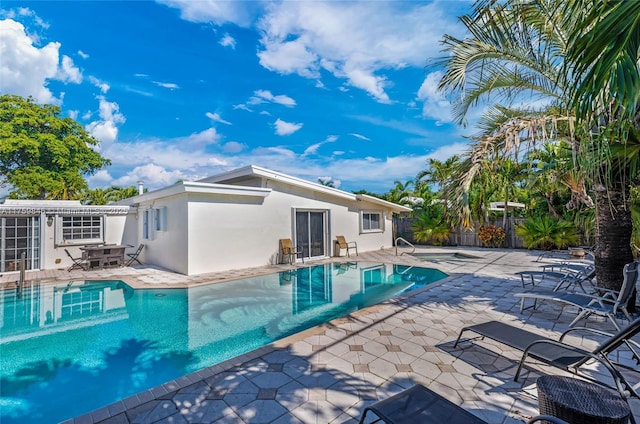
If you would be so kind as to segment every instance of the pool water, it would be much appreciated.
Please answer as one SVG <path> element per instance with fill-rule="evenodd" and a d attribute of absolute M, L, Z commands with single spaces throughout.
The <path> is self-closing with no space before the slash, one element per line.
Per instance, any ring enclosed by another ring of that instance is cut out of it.
<path fill-rule="evenodd" d="M 182 289 L 135 290 L 120 281 L 84 281 L 59 284 L 35 284 L 25 289 L 20 299 L 14 290 L 0 291 L 0 310 L 2 314 L 0 325 L 0 406 L 2 423 L 42 423 L 57 422 L 80 415 L 160 384 L 242 354 L 284 337 L 444 278 L 446 274 L 434 269 L 360 262 L 343 264 L 326 264 L 245 279 Z"/>

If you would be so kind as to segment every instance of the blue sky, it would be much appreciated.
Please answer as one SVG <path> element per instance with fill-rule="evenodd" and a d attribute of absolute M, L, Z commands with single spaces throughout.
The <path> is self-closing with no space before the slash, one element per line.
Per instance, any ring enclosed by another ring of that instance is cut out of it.
<path fill-rule="evenodd" d="M 195 180 L 250 164 L 257 165 L 313 181 L 330 177 L 339 189 L 386 192 L 398 181 L 411 179 L 424 168 L 429 157 L 443 160 L 467 148 L 462 135 L 471 131 L 452 124 L 448 100 L 436 90 L 440 70 L 428 66 L 431 59 L 442 56 L 440 41 L 443 34 L 463 35 L 456 17 L 468 11 L 471 2 L 455 1 L 326 1 L 220 1 L 163 0 L 159 1 L 2 1 L 0 13 L 0 93 L 35 97 L 39 102 L 59 104 L 63 115 L 77 119 L 100 143 L 99 151 L 113 163 L 88 179 L 91 188 L 135 184 L 141 179 L 149 189 L 164 187 L 181 179 Z"/>

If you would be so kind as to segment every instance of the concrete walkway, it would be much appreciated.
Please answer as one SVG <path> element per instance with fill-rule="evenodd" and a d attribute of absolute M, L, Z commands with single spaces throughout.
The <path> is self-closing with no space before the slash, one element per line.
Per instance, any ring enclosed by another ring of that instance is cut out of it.
<path fill-rule="evenodd" d="M 241 356 L 128 398 L 67 422 L 76 424 L 85 423 L 356 423 L 365 406 L 390 396 L 416 383 L 420 383 L 490 423 L 521 423 L 539 412 L 535 379 L 544 374 L 569 375 L 532 361 L 516 383 L 512 380 L 521 353 L 489 340 L 466 340 L 454 349 L 453 343 L 462 327 L 491 320 L 498 320 L 555 338 L 568 327 L 576 311 L 549 302 L 534 312 L 520 313 L 518 303 L 513 294 L 523 290 L 517 271 L 539 269 L 538 252 L 518 250 L 452 248 L 448 249 L 419 249 L 429 253 L 463 253 L 476 257 L 461 259 L 450 257 L 424 261 L 408 255 L 396 256 L 393 249 L 360 254 L 357 260 L 434 267 L 446 272 L 450 277 L 421 291 L 371 307 Z M 73 278 L 119 278 L 136 287 L 191 285 L 282 270 L 286 265 L 234 271 L 226 276 L 214 275 L 188 277 L 146 267 L 72 273 Z M 609 331 L 614 327 L 602 318 L 593 317 L 580 324 Z M 568 342 L 588 348 L 594 347 L 594 339 L 569 337 Z M 69 280 L 69 272 L 50 272 L 49 278 Z M 636 420 L 640 420 L 640 401 L 630 401 Z M 593 375 L 602 380 L 609 379 L 593 366 Z M 633 364 L 623 352 L 618 359 Z M 640 381 L 640 375 L 631 375 L 632 382 Z"/>

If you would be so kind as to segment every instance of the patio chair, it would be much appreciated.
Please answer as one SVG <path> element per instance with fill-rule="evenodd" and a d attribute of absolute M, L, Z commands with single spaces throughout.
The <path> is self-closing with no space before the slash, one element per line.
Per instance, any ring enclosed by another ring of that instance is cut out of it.
<path fill-rule="evenodd" d="M 373 422 L 383 421 L 388 424 L 399 423 L 405 423 L 438 424 L 448 422 L 458 424 L 487 424 L 487 422 L 474 415 L 420 384 L 417 384 L 386 399 L 377 402 L 365 408 L 358 423 L 363 424 L 369 411 L 379 418 Z M 527 422 L 533 424 L 543 420 L 555 424 L 568 424 L 559 418 L 547 416 L 536 416 Z"/>
<path fill-rule="evenodd" d="M 624 265 L 623 274 L 623 282 L 620 291 L 616 291 L 605 289 L 597 289 L 598 294 L 575 293 L 565 292 L 557 290 L 547 291 L 540 291 L 532 290 L 525 292 L 513 294 L 521 299 L 520 310 L 521 314 L 526 309 L 531 308 L 536 309 L 538 301 L 542 301 L 547 300 L 561 303 L 563 306 L 573 306 L 578 308 L 578 316 L 568 325 L 571 327 L 581 320 L 594 314 L 609 318 L 613 325 L 620 331 L 616 318 L 617 313 L 621 311 L 630 322 L 632 318 L 627 308 L 627 304 L 634 293 L 634 289 L 638 281 L 639 273 L 637 261 Z M 533 300 L 533 305 L 525 309 L 525 301 L 528 299 Z"/>
<path fill-rule="evenodd" d="M 68 249 L 65 248 L 64 250 L 69 258 L 73 261 L 73 263 L 68 269 L 69 272 L 75 269 L 87 270 L 86 269 L 87 261 L 85 257 L 73 257 L 68 250 Z"/>
<path fill-rule="evenodd" d="M 126 255 L 130 258 L 126 261 L 125 266 L 129 267 L 130 266 L 135 262 L 136 262 L 142 266 L 142 262 L 139 260 L 139 256 L 145 245 L 144 244 L 140 244 L 134 253 L 129 253 Z"/>
<path fill-rule="evenodd" d="M 574 287 L 580 289 L 583 293 L 587 293 L 584 284 L 587 283 L 593 285 L 593 280 L 595 277 L 595 268 L 588 266 L 581 269 L 575 268 L 566 264 L 562 267 L 551 267 L 549 270 L 547 266 L 544 266 L 542 271 L 522 271 L 514 273 L 520 276 L 523 288 L 530 284 L 533 287 L 549 281 L 554 284 L 552 291 L 574 290 Z"/>
<path fill-rule="evenodd" d="M 571 328 L 564 332 L 557 341 L 538 334 L 497 321 L 491 321 L 462 328 L 453 348 L 457 346 L 464 332 L 470 331 L 479 335 L 506 345 L 523 353 L 513 380 L 517 381 L 525 361 L 530 357 L 546 364 L 572 373 L 615 389 L 624 397 L 629 395 L 640 399 L 640 384 L 633 385 L 629 383 L 616 367 L 628 368 L 637 372 L 638 370 L 612 361 L 608 356 L 624 345 L 628 348 L 636 362 L 640 361 L 640 344 L 631 339 L 640 333 L 640 319 L 636 319 L 623 329 L 613 334 L 590 328 L 584 327 Z M 607 337 L 604 341 L 598 344 L 593 350 L 589 351 L 563 342 L 564 337 L 575 331 L 583 331 Z M 614 383 L 612 387 L 578 372 L 581 366 L 592 360 L 599 362 L 612 376 Z"/>
<path fill-rule="evenodd" d="M 295 249 L 291 239 L 279 239 L 280 248 L 280 252 L 282 256 L 283 262 L 286 256 L 289 264 L 295 263 L 298 254 L 302 254 L 303 253 L 302 249 Z M 302 263 L 304 263 L 304 257 L 301 255 Z"/>
<path fill-rule="evenodd" d="M 353 241 L 349 242 L 347 242 L 344 236 L 340 235 L 336 236 L 336 245 L 338 248 L 337 256 L 339 256 L 340 250 L 345 248 L 347 252 L 347 256 L 350 257 L 350 250 L 353 249 L 355 250 L 357 257 L 358 255 L 357 246 L 357 242 Z"/>

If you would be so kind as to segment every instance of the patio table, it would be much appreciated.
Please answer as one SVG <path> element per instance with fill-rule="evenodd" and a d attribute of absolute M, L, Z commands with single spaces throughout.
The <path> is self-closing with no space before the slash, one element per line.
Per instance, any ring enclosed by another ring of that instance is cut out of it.
<path fill-rule="evenodd" d="M 600 386 L 586 381 L 564 376 L 543 376 L 537 379 L 537 388 L 540 413 L 544 415 L 549 415 L 560 418 L 571 423 L 598 424 L 624 424 L 629 422 L 631 411 L 627 402 L 619 394 Z"/>
<path fill-rule="evenodd" d="M 126 245 L 92 245 L 88 246 L 84 246 L 79 249 L 81 249 L 90 269 L 97 268 L 113 267 L 122 266 L 124 262 L 125 249 L 132 246 Z"/>

